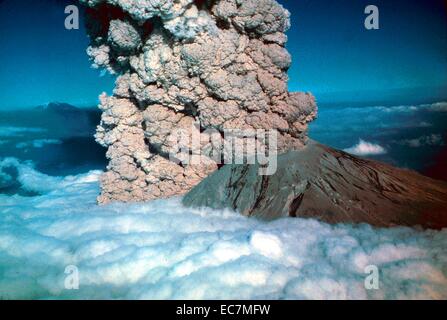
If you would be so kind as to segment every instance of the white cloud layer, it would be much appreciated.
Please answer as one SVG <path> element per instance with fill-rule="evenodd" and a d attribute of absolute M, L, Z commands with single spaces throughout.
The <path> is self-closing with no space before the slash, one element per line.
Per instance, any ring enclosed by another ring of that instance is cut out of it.
<path fill-rule="evenodd" d="M 417 148 L 425 146 L 443 146 L 444 144 L 444 140 L 441 134 L 432 134 L 430 135 L 422 136 L 418 138 L 412 139 L 407 139 L 399 141 L 396 143 L 403 145 L 408 146 L 412 148 Z"/>
<path fill-rule="evenodd" d="M 416 298 L 435 299 L 447 298 L 447 231 L 418 231 L 407 228 L 377 230 L 365 225 L 358 226 L 340 225 L 332 226 L 312 220 L 287 218 L 268 223 L 246 218 L 229 211 L 193 210 L 182 207 L 179 199 L 162 200 L 143 204 L 97 206 L 95 200 L 99 191 L 97 171 L 70 177 L 49 177 L 33 169 L 30 163 L 22 163 L 12 158 L 0 161 L 0 174 L 6 166 L 18 168 L 19 180 L 25 189 L 40 192 L 41 196 L 29 197 L 0 195 L 0 298 L 72 298 L 77 299 L 98 298 L 175 299 L 256 299 L 260 298 L 285 299 L 388 299 Z M 380 272 L 380 290 L 367 291 L 364 286 L 365 268 L 369 265 L 378 265 Z M 77 265 L 80 275 L 79 290 L 64 289 L 65 269 L 67 265 Z"/>
<path fill-rule="evenodd" d="M 439 103 L 434 103 L 430 105 L 428 105 L 425 107 L 432 111 L 437 112 L 447 112 L 447 102 L 437 102 Z"/>
<path fill-rule="evenodd" d="M 20 149 L 29 148 L 42 148 L 47 145 L 55 145 L 64 143 L 60 140 L 56 139 L 36 139 L 31 141 L 25 142 L 23 142 L 16 144 L 16 148 Z"/>
<path fill-rule="evenodd" d="M 447 112 L 447 102 L 437 102 L 435 103 L 430 104 L 412 105 L 407 105 L 388 107 L 384 107 L 380 106 L 376 107 L 371 107 L 368 109 L 378 109 L 384 112 L 390 113 L 395 112 L 405 113 L 419 111 L 443 112 Z"/>
<path fill-rule="evenodd" d="M 343 150 L 346 152 L 351 154 L 360 156 L 377 155 L 385 154 L 387 152 L 385 148 L 377 144 L 371 143 L 360 139 L 359 143 L 349 148 Z"/>
<path fill-rule="evenodd" d="M 45 130 L 47 129 L 39 128 L 24 127 L 6 126 L 0 126 L 0 137 L 14 137 L 23 136 L 30 133 L 39 133 L 47 131 Z"/>

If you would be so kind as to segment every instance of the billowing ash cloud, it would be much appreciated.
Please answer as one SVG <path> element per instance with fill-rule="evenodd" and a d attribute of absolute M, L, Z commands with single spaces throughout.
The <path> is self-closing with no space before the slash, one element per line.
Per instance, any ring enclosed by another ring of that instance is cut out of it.
<path fill-rule="evenodd" d="M 103 176 L 100 202 L 145 200 L 185 193 L 219 166 L 208 154 L 201 154 L 201 165 L 170 161 L 168 156 L 172 150 L 172 134 L 174 130 L 196 128 L 200 147 L 210 144 L 212 136 L 205 130 L 214 129 L 222 134 L 229 129 L 274 129 L 278 131 L 278 151 L 301 148 L 307 141 L 307 123 L 315 118 L 316 106 L 312 94 L 289 93 L 287 89 L 287 71 L 291 63 L 291 57 L 285 48 L 287 38 L 285 34 L 290 25 L 289 12 L 274 0 L 139 0 L 81 0 L 87 7 L 87 27 L 92 43 L 87 50 L 94 67 L 103 68 L 119 75 L 113 96 L 101 95 L 102 121 L 96 136 L 98 142 L 109 148 L 107 155 L 110 160 L 109 171 Z M 194 147 L 191 152 L 196 155 Z"/>

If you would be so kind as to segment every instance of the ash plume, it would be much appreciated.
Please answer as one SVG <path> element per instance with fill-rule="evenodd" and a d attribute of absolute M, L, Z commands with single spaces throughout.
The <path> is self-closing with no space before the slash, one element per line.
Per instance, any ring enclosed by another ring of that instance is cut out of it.
<path fill-rule="evenodd" d="M 80 0 L 87 8 L 87 29 L 92 43 L 87 50 L 94 67 L 105 69 L 118 76 L 113 96 L 101 95 L 102 120 L 96 135 L 97 142 L 108 148 L 107 156 L 110 161 L 107 171 L 101 179 L 102 193 L 98 200 L 101 204 L 113 201 L 142 201 L 184 194 L 218 168 L 219 164 L 206 155 L 201 155 L 201 165 L 170 160 L 169 154 L 172 148 L 171 135 L 174 130 L 196 128 L 202 146 L 211 140 L 206 130 L 211 129 L 221 133 L 228 129 L 253 129 L 278 130 L 278 152 L 302 148 L 307 142 L 307 124 L 316 117 L 315 97 L 307 93 L 292 93 L 287 90 L 287 74 L 292 58 L 285 48 L 287 40 L 285 33 L 290 26 L 290 13 L 274 0 L 139 0 Z"/>

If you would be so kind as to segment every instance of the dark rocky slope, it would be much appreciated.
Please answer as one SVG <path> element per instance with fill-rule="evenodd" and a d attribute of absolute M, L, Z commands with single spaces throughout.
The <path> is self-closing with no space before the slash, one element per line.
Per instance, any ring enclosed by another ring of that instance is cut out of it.
<path fill-rule="evenodd" d="M 366 223 L 379 227 L 408 226 L 420 226 L 424 228 L 440 229 L 447 226 L 447 183 L 429 178 L 412 171 L 400 169 L 374 161 L 362 159 L 312 141 L 305 149 L 286 153 L 278 157 L 278 170 L 274 176 L 259 176 L 257 165 L 229 165 L 214 173 L 186 195 L 183 201 L 185 205 L 194 207 L 229 208 L 237 210 L 243 215 L 271 219 L 288 216 L 306 218 L 315 218 L 328 223 Z"/>

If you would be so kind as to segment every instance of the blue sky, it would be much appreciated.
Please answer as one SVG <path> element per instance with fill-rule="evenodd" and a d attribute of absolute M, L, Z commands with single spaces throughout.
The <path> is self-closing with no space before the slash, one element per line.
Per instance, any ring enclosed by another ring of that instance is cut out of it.
<path fill-rule="evenodd" d="M 408 1 L 397 0 L 278 0 L 292 12 L 292 28 L 289 33 L 289 49 L 293 57 L 289 86 L 292 91 L 302 90 L 313 92 L 321 103 L 351 103 L 359 105 L 380 104 L 403 104 L 431 102 L 447 98 L 447 11 L 443 0 Z M 83 28 L 76 31 L 64 30 L 64 5 L 77 2 L 68 0 L 25 1 L 3 0 L 0 4 L 0 40 L 3 49 L 0 53 L 1 68 L 0 73 L 0 109 L 27 107 L 54 101 L 62 101 L 81 106 L 96 105 L 98 94 L 104 91 L 110 92 L 113 86 L 113 78 L 109 76 L 101 77 L 99 71 L 91 69 L 85 52 L 88 41 Z M 380 10 L 380 30 L 369 31 L 364 28 L 364 8 L 369 4 L 376 4 Z"/>
<path fill-rule="evenodd" d="M 442 0 L 317 0 L 279 0 L 292 14 L 292 28 L 289 33 L 289 48 L 294 57 L 294 63 L 290 71 L 290 89 L 295 90 L 306 90 L 314 92 L 322 101 L 345 102 L 354 102 L 398 104 L 422 103 L 445 98 L 447 94 L 447 13 L 446 2 Z M 380 10 L 380 30 L 366 30 L 364 26 L 365 15 L 364 10 L 368 4 L 375 4 Z"/>
<path fill-rule="evenodd" d="M 64 11 L 65 6 L 76 1 L 52 0 L 26 1 L 5 0 L 0 3 L 0 42 L 2 46 L 0 53 L 0 60 L 2 64 L 0 74 L 0 109 L 27 107 L 54 101 L 66 102 L 81 106 L 92 106 L 96 104 L 98 95 L 103 91 L 110 91 L 113 86 L 113 79 L 109 77 L 101 77 L 99 72 L 90 68 L 90 64 L 85 51 L 89 42 L 84 29 L 68 31 L 64 27 L 65 16 Z"/>

